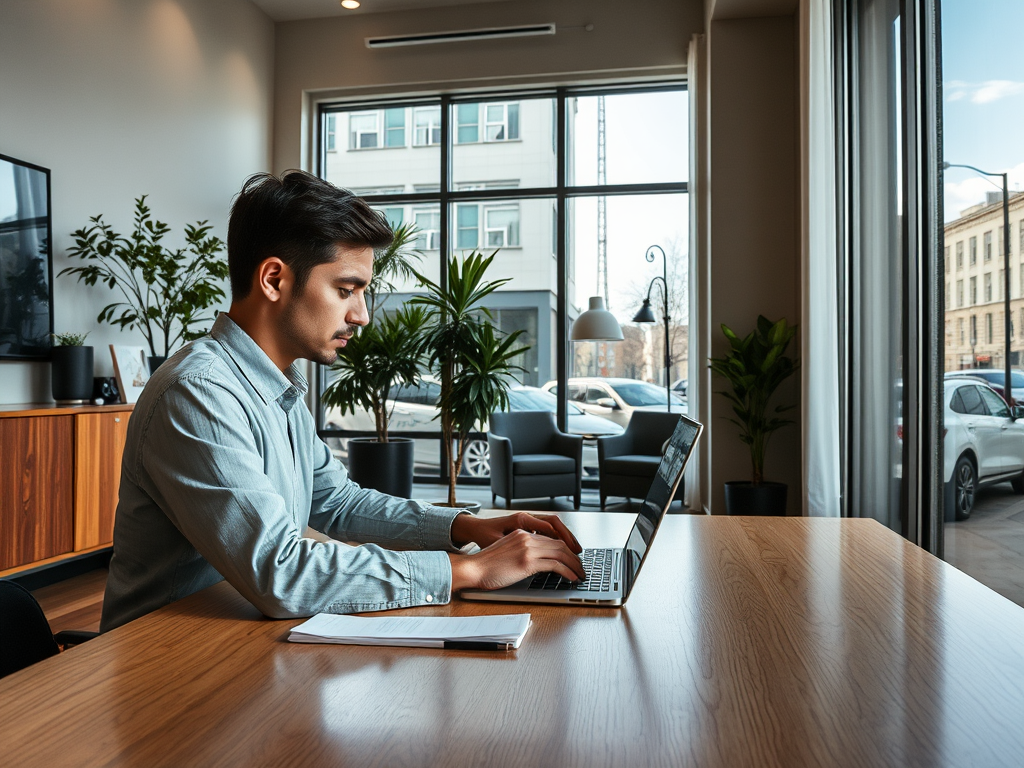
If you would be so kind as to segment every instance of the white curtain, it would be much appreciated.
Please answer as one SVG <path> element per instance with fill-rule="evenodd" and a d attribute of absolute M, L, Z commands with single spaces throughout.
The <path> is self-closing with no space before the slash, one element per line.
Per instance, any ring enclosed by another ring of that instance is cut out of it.
<path fill-rule="evenodd" d="M 804 189 L 803 193 L 802 274 L 803 316 L 799 336 L 801 351 L 803 454 L 805 485 L 803 514 L 813 516 L 839 517 L 841 507 L 840 465 L 839 308 L 837 285 L 839 261 L 836 221 L 837 188 L 836 177 L 836 144 L 832 5 L 830 0 L 801 0 L 803 101 L 802 144 Z"/>

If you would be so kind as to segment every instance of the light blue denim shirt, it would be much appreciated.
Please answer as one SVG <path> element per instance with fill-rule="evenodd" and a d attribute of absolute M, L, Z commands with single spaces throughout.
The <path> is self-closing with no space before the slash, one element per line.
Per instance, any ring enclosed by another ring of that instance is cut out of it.
<path fill-rule="evenodd" d="M 260 347 L 225 314 L 220 314 L 209 335 L 190 344 L 167 361 L 148 382 L 131 416 L 123 461 L 111 559 L 100 629 L 106 631 L 225 579 L 266 615 L 274 618 L 303 617 L 319 612 L 343 613 L 445 603 L 450 599 L 451 567 L 446 551 L 454 551 L 449 532 L 456 512 L 359 488 L 316 433 L 313 418 L 302 400 L 308 386 L 294 365 L 282 374 Z M 303 538 L 307 525 L 336 539 L 369 543 L 357 547 Z M 390 548 L 429 550 L 397 552 Z"/>

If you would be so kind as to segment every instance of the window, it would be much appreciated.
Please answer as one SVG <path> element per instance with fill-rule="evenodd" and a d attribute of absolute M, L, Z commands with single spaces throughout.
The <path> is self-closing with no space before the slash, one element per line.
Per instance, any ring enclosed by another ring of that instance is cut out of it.
<path fill-rule="evenodd" d="M 961 308 L 964 304 L 964 287 L 963 280 L 957 280 L 956 285 L 957 296 L 956 297 L 956 306 Z"/>
<path fill-rule="evenodd" d="M 485 141 L 498 141 L 517 140 L 519 136 L 519 103 L 510 103 L 508 104 L 483 104 L 485 112 Z"/>
<path fill-rule="evenodd" d="M 457 208 L 457 224 L 456 247 L 460 249 L 474 249 L 479 247 L 479 206 L 475 204 L 459 204 Z"/>
<path fill-rule="evenodd" d="M 456 142 L 462 144 L 480 142 L 479 121 L 479 104 L 458 104 L 455 111 L 456 117 Z"/>
<path fill-rule="evenodd" d="M 985 317 L 986 323 L 986 343 L 992 344 L 993 339 L 993 317 L 991 313 L 987 313 Z"/>
<path fill-rule="evenodd" d="M 990 389 L 977 387 L 980 393 L 988 410 L 989 414 L 996 417 L 1009 418 L 1009 411 L 1007 405 L 1000 396 Z"/>
<path fill-rule="evenodd" d="M 969 240 L 969 264 L 972 265 L 976 264 L 977 260 L 977 238 L 972 236 Z"/>
<path fill-rule="evenodd" d="M 998 229 L 997 240 L 997 255 L 1001 257 L 1003 256 L 1004 242 L 1004 227 L 1000 226 Z"/>
<path fill-rule="evenodd" d="M 486 244 L 489 248 L 502 247 L 519 247 L 519 207 L 490 207 L 485 209 Z"/>
<path fill-rule="evenodd" d="M 969 284 L 969 302 L 971 306 L 976 305 L 977 303 L 977 277 L 971 276 Z"/>
<path fill-rule="evenodd" d="M 965 329 L 964 318 L 958 318 L 959 343 L 961 346 L 965 344 Z M 1024 310 L 1022 310 L 1022 314 L 1024 314 Z"/>
<path fill-rule="evenodd" d="M 359 149 L 376 148 L 378 144 L 378 115 L 375 111 L 367 113 L 354 113 L 349 116 L 350 139 L 349 149 Z"/>
<path fill-rule="evenodd" d="M 983 257 L 985 262 L 991 261 L 992 256 L 992 231 L 986 231 L 983 236 Z"/>
<path fill-rule="evenodd" d="M 413 217 L 414 224 L 420 231 L 416 243 L 416 247 L 421 250 L 436 250 L 440 248 L 439 240 L 440 232 L 440 212 L 435 209 L 413 211 Z"/>
<path fill-rule="evenodd" d="M 414 109 L 415 133 L 415 146 L 440 145 L 440 120 L 441 116 L 439 107 L 423 107 Z"/>
<path fill-rule="evenodd" d="M 970 333 L 969 342 L 972 347 L 976 346 L 977 340 L 976 315 L 972 315 L 970 319 Z"/>
<path fill-rule="evenodd" d="M 950 247 L 945 245 L 944 252 L 944 271 L 948 274 L 950 270 Z"/>
<path fill-rule="evenodd" d="M 388 221 L 390 226 L 394 229 L 401 225 L 404 220 L 404 207 L 399 206 L 397 207 L 385 207 L 380 209 L 384 214 Z"/>
<path fill-rule="evenodd" d="M 992 277 L 991 273 L 984 273 L 984 301 L 988 302 L 992 301 Z"/>
<path fill-rule="evenodd" d="M 327 152 L 335 152 L 337 148 L 336 145 L 336 124 L 337 114 L 326 114 L 324 132 L 325 130 L 325 138 L 324 145 Z"/>
<path fill-rule="evenodd" d="M 956 250 L 956 267 L 958 270 L 962 268 L 963 264 L 963 241 L 958 241 L 955 246 Z"/>

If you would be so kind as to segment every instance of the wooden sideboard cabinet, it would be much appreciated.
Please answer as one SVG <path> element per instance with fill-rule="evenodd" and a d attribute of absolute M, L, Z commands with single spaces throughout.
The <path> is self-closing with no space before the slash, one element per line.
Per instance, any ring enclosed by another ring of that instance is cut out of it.
<path fill-rule="evenodd" d="M 132 405 L 60 407 L 62 406 L 0 406 L 0 576 L 56 562 L 111 545 L 114 516 L 117 503 L 121 462 Z"/>

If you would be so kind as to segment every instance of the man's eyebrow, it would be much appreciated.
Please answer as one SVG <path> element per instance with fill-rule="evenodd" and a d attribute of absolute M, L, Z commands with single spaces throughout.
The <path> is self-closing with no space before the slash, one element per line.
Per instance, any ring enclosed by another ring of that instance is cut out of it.
<path fill-rule="evenodd" d="M 351 284 L 357 287 L 365 287 L 368 285 L 368 281 L 361 277 L 355 276 L 342 276 L 334 278 L 334 282 L 337 284 Z"/>

